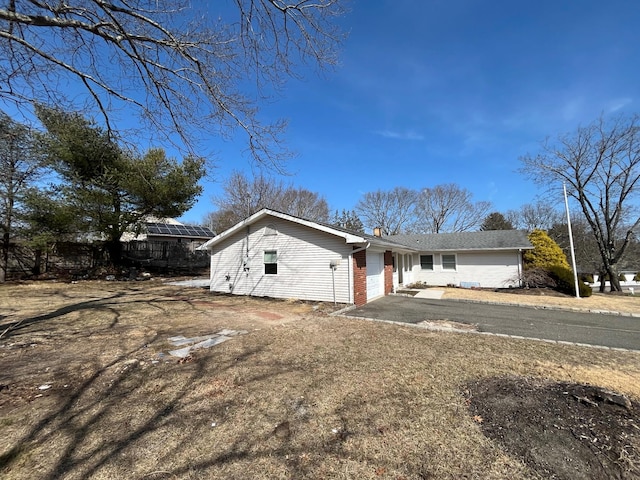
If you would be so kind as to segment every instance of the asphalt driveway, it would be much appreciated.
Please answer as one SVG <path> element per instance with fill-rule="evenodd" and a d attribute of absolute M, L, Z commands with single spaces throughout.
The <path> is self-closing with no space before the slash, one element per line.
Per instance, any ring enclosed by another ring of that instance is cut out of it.
<path fill-rule="evenodd" d="M 558 310 L 476 303 L 454 300 L 442 300 L 397 296 L 385 296 L 349 312 L 348 316 L 361 317 L 414 324 L 426 321 L 446 320 L 476 326 L 477 331 L 557 341 L 561 341 L 624 349 L 640 350 L 640 318 L 636 317 Z"/>

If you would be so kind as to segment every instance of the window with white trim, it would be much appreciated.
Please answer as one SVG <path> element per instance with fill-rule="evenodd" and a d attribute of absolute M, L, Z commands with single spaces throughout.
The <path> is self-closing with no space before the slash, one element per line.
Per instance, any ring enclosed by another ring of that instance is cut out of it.
<path fill-rule="evenodd" d="M 420 261 L 421 269 L 424 270 L 433 270 L 433 255 L 429 254 L 430 255 L 420 255 Z"/>
<path fill-rule="evenodd" d="M 454 254 L 442 254 L 442 269 L 444 270 L 455 271 L 456 269 L 456 255 Z"/>
<path fill-rule="evenodd" d="M 264 253 L 264 263 L 265 271 L 264 269 L 265 274 L 269 274 L 273 275 L 277 274 L 277 250 L 266 250 Z"/>

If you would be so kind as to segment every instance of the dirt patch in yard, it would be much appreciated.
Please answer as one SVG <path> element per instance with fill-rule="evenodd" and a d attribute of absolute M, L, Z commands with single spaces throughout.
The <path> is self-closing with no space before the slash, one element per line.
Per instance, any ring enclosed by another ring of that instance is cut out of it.
<path fill-rule="evenodd" d="M 598 480 L 607 478 L 626 479 L 640 479 L 640 404 L 614 392 L 589 385 L 561 382 L 551 382 L 519 377 L 502 377 L 482 380 L 470 383 L 466 392 L 470 409 L 485 435 L 499 443 L 505 450 L 519 458 L 542 477 L 563 480 Z"/>
<path fill-rule="evenodd" d="M 640 353 L 596 349 L 496 337 L 443 332 L 326 315 L 335 308 L 327 304 L 214 295 L 204 289 L 176 287 L 153 282 L 90 282 L 74 284 L 42 283 L 0 286 L 0 331 L 11 328 L 0 342 L 0 475 L 3 479 L 192 479 L 201 478 L 392 479 L 397 480 L 481 478 L 518 480 L 551 478 L 518 452 L 544 448 L 545 438 L 528 435 L 507 444 L 484 429 L 518 410 L 542 411 L 543 422 L 531 414 L 517 424 L 525 433 L 535 431 L 531 425 L 556 420 L 565 411 L 535 406 L 553 394 L 553 385 L 592 385 L 626 395 L 636 413 L 640 396 Z M 211 348 L 198 350 L 182 361 L 159 355 L 175 348 L 168 339 L 178 336 L 199 337 L 226 329 L 247 331 Z M 636 450 L 625 448 L 627 470 L 614 463 L 605 465 L 603 478 L 633 478 Z M 585 435 L 583 417 L 571 416 L 574 432 Z M 504 378 L 528 379 L 514 389 L 496 381 Z M 578 402 L 575 408 L 587 407 L 595 414 L 610 407 Z M 502 405 L 489 403 L 502 390 Z M 528 410 L 522 402 L 523 391 L 529 395 Z M 628 436 L 628 444 L 637 449 L 634 437 Z"/>

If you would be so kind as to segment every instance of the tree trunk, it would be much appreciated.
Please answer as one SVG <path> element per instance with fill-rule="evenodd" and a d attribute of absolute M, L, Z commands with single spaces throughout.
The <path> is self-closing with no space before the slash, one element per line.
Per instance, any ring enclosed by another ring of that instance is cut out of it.
<path fill-rule="evenodd" d="M 607 270 L 608 275 L 609 273 L 610 284 L 610 288 L 611 292 L 618 292 L 622 291 L 617 270 L 614 265 L 610 265 Z"/>
<path fill-rule="evenodd" d="M 10 232 L 6 231 L 3 236 L 2 243 L 2 257 L 0 261 L 0 283 L 4 283 L 6 280 L 8 267 L 9 249 L 9 233 Z"/>
<path fill-rule="evenodd" d="M 38 248 L 34 250 L 34 264 L 32 269 L 32 273 L 35 277 L 36 276 L 41 274 L 42 254 L 42 249 Z"/>
<path fill-rule="evenodd" d="M 122 255 L 123 250 L 122 245 L 119 239 L 117 240 L 110 240 L 105 243 L 105 247 L 108 253 L 109 257 L 109 261 L 113 266 L 117 267 L 121 266 L 123 262 Z"/>
<path fill-rule="evenodd" d="M 599 283 L 600 281 L 599 292 L 601 293 L 605 293 L 606 291 L 606 270 L 605 272 L 604 270 L 599 272 Z"/>

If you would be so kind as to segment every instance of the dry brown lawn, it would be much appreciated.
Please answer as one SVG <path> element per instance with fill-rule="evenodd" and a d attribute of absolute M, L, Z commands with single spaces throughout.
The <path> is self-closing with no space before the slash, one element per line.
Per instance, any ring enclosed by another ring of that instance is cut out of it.
<path fill-rule="evenodd" d="M 467 385 L 474 380 L 510 375 L 599 385 L 640 400 L 640 354 L 495 337 L 427 331 L 423 329 L 328 316 L 329 305 L 212 295 L 204 290 L 168 286 L 158 282 L 124 283 L 95 281 L 74 284 L 38 283 L 0 286 L 0 333 L 13 326 L 0 340 L 0 476 L 7 479 L 77 479 L 326 478 L 383 479 L 458 478 L 507 479 L 543 478 L 483 434 L 479 420 L 469 412 Z M 184 363 L 158 357 L 171 348 L 167 339 L 175 335 L 198 336 L 225 329 L 245 329 L 248 333 L 206 350 L 200 350 Z"/>

